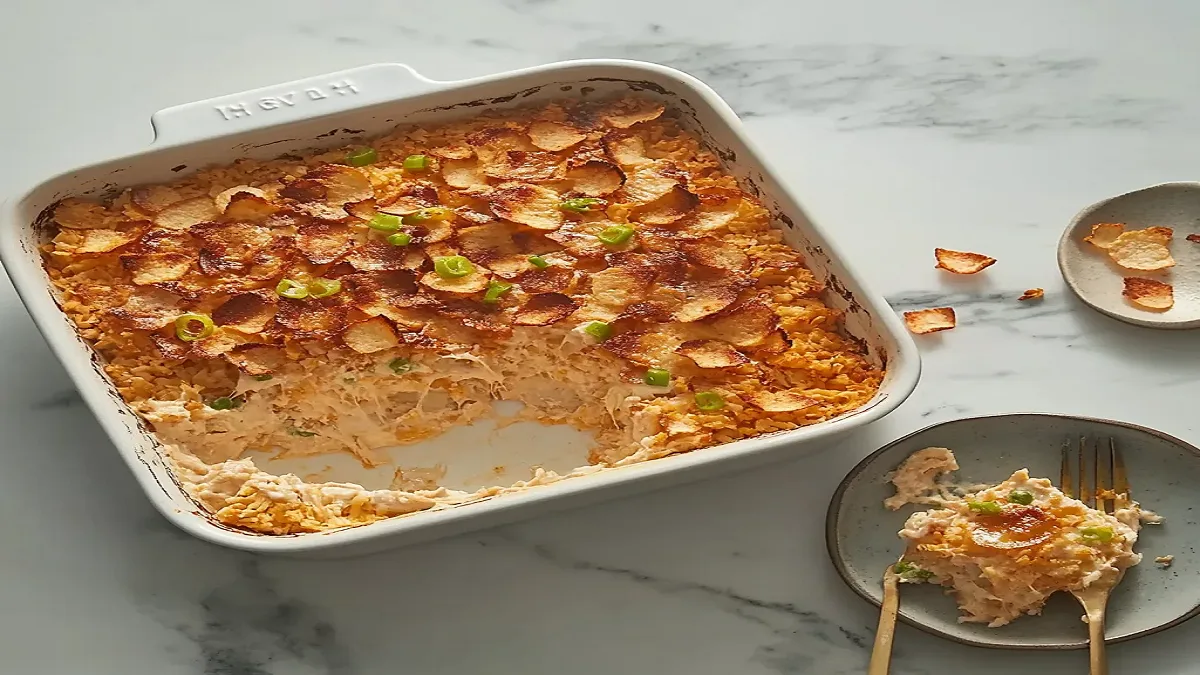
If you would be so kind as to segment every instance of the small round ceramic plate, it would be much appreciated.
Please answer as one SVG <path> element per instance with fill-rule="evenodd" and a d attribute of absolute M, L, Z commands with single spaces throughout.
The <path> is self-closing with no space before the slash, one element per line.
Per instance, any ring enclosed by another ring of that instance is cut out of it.
<path fill-rule="evenodd" d="M 1200 182 L 1176 182 L 1153 186 L 1100 201 L 1086 208 L 1077 215 L 1061 238 L 1058 248 L 1059 267 L 1067 284 L 1083 302 L 1103 313 L 1128 323 L 1155 328 L 1200 328 L 1200 243 L 1186 240 L 1188 235 L 1200 236 Z M 1159 272 L 1141 272 L 1123 269 L 1114 263 L 1104 251 L 1083 240 L 1098 223 L 1123 223 L 1127 230 L 1158 226 L 1173 228 L 1174 234 L 1170 247 L 1177 264 L 1173 267 Z M 1170 309 L 1160 311 L 1142 308 L 1123 298 L 1124 277 L 1143 277 L 1167 283 L 1173 286 L 1174 304 Z"/>
<path fill-rule="evenodd" d="M 1200 540 L 1195 491 L 1200 482 L 1200 449 L 1166 434 L 1133 425 L 1103 420 L 1044 414 L 1016 414 L 962 419 L 935 425 L 893 442 L 867 457 L 848 474 L 834 495 L 827 516 L 826 533 L 828 549 L 837 571 L 851 588 L 870 602 L 880 605 L 884 570 L 902 555 L 904 547 L 897 533 L 917 506 L 889 512 L 882 502 L 894 493 L 888 475 L 913 452 L 931 446 L 951 448 L 961 466 L 953 480 L 966 483 L 998 483 L 1020 468 L 1027 468 L 1033 476 L 1058 480 L 1062 444 L 1083 437 L 1114 440 L 1126 464 L 1133 498 L 1164 517 L 1164 524 L 1145 526 L 1135 548 L 1145 556 L 1141 563 L 1130 569 L 1109 600 L 1107 634 L 1109 642 L 1124 641 L 1166 629 L 1200 613 L 1200 561 L 1194 548 Z M 940 586 L 929 584 L 902 584 L 899 619 L 928 632 L 970 645 L 1015 649 L 1079 649 L 1087 646 L 1087 628 L 1077 601 L 1065 592 L 1052 596 L 1040 616 L 1024 616 L 999 629 L 973 623 L 959 623 L 956 603 Z M 1174 555 L 1173 565 L 1166 569 L 1155 563 L 1155 557 Z"/>

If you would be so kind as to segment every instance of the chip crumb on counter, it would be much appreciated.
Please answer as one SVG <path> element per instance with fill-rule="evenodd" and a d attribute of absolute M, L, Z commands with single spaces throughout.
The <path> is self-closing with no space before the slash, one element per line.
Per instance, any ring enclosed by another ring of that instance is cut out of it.
<path fill-rule="evenodd" d="M 1173 564 L 1174 556 L 1172 555 L 1163 555 L 1155 558 L 1154 562 L 1162 568 L 1164 569 L 1168 568 Z"/>
<path fill-rule="evenodd" d="M 904 319 L 909 330 L 914 334 L 920 335 L 952 329 L 956 326 L 956 317 L 954 309 L 949 307 L 943 307 L 904 312 Z"/>
<path fill-rule="evenodd" d="M 966 275 L 975 274 L 996 263 L 996 259 L 982 254 L 958 251 L 940 248 L 934 248 L 936 263 L 935 269 L 942 269 L 955 274 Z"/>
<path fill-rule="evenodd" d="M 1044 290 L 1041 288 L 1032 288 L 1024 291 L 1022 295 L 1017 299 L 1021 301 L 1026 301 L 1040 299 L 1044 298 Z"/>

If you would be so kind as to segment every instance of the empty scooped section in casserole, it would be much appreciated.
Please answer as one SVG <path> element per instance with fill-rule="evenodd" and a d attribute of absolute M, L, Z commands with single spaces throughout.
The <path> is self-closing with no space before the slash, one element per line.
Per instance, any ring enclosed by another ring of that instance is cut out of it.
<path fill-rule="evenodd" d="M 64 200 L 53 211 L 58 230 L 44 249 L 44 262 L 66 312 L 105 361 L 106 371 L 130 406 L 154 428 L 183 486 L 222 523 L 272 535 L 317 531 L 478 500 L 586 474 L 827 420 L 868 403 L 884 375 L 840 329 L 840 314 L 820 301 L 822 287 L 770 223 L 770 216 L 662 106 L 651 100 L 626 98 L 600 101 L 564 101 L 437 126 L 403 127 L 359 146 L 208 169 L 173 184 L 136 187 L 107 202 Z M 441 436 L 449 429 L 482 421 L 569 425 L 594 439 L 584 462 L 575 467 L 505 466 L 478 490 L 447 486 L 445 462 L 406 464 L 397 448 Z M 389 485 L 370 490 L 328 471 L 307 475 L 267 473 L 250 456 L 280 458 L 351 457 L 364 468 L 394 472 Z M 497 413 L 496 401 L 513 402 L 514 414 Z"/>

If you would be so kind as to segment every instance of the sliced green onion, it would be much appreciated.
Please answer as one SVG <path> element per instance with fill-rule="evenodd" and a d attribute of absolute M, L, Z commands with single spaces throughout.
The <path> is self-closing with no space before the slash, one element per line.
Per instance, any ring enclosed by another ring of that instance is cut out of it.
<path fill-rule="evenodd" d="M 318 299 L 331 296 L 339 292 L 342 287 L 341 280 L 321 278 L 315 278 L 308 285 L 308 290 L 311 297 Z"/>
<path fill-rule="evenodd" d="M 403 232 L 398 232 L 388 236 L 386 240 L 389 244 L 397 246 L 405 246 L 412 242 L 412 238 L 410 234 Z"/>
<path fill-rule="evenodd" d="M 377 213 L 367 225 L 372 229 L 383 232 L 396 232 L 400 227 L 402 222 L 400 217 L 394 215 L 383 213 Z"/>
<path fill-rule="evenodd" d="M 388 366 L 395 374 L 403 374 L 411 371 L 412 365 L 409 359 L 401 357 L 397 357 L 388 362 Z"/>
<path fill-rule="evenodd" d="M 701 410 L 706 411 L 714 411 L 722 409 L 725 405 L 725 401 L 721 395 L 715 392 L 710 391 L 696 392 L 695 397 L 696 406 Z"/>
<path fill-rule="evenodd" d="M 544 269 L 550 266 L 550 263 L 544 259 L 541 255 L 532 255 L 527 259 L 533 266 L 540 269 Z"/>
<path fill-rule="evenodd" d="M 418 171 L 426 169 L 428 165 L 428 160 L 427 156 L 419 154 L 415 154 L 406 157 L 403 161 L 403 167 L 405 170 Z"/>
<path fill-rule="evenodd" d="M 500 297 L 506 293 L 512 288 L 512 284 L 506 282 L 493 280 L 489 282 L 488 286 L 482 301 L 487 304 L 494 304 L 498 303 Z"/>
<path fill-rule="evenodd" d="M 439 206 L 437 207 L 429 207 L 417 210 L 404 216 L 403 221 L 406 224 L 414 224 L 432 221 L 441 221 L 450 220 L 455 215 L 452 208 Z"/>
<path fill-rule="evenodd" d="M 585 198 L 575 198 L 567 199 L 560 203 L 558 207 L 561 210 L 570 211 L 578 213 L 583 213 L 591 211 L 593 206 L 599 204 L 601 200 L 594 198 L 589 197 Z"/>
<path fill-rule="evenodd" d="M 1114 536 L 1114 530 L 1110 527 L 1086 527 L 1079 530 L 1081 536 L 1084 540 L 1104 542 L 1108 542 L 1112 540 Z"/>
<path fill-rule="evenodd" d="M 309 289 L 305 284 L 291 279 L 283 279 L 276 285 L 276 293 L 283 297 L 294 299 L 303 299 L 309 295 Z"/>
<path fill-rule="evenodd" d="M 312 437 L 316 435 L 316 432 L 307 431 L 293 427 L 289 427 L 287 432 L 291 435 L 301 437 Z"/>
<path fill-rule="evenodd" d="M 465 257 L 457 255 L 455 256 L 441 257 L 435 260 L 435 272 L 443 278 L 448 279 L 464 277 L 472 273 L 475 269 L 473 264 Z"/>
<path fill-rule="evenodd" d="M 598 321 L 594 321 L 585 325 L 584 332 L 602 342 L 608 339 L 612 333 L 612 329 L 610 325 L 606 323 Z"/>
<path fill-rule="evenodd" d="M 630 240 L 634 233 L 634 228 L 626 225 L 613 225 L 604 229 L 596 235 L 599 240 L 606 244 L 613 245 L 618 245 L 626 242 Z"/>
<path fill-rule="evenodd" d="M 209 407 L 215 410 L 228 410 L 237 407 L 238 403 L 236 400 L 230 397 L 219 397 L 209 403 Z"/>
<path fill-rule="evenodd" d="M 906 580 L 926 580 L 934 576 L 932 572 L 923 569 L 912 563 L 905 561 L 897 562 L 892 570 Z"/>
<path fill-rule="evenodd" d="M 670 372 L 661 368 L 650 368 L 645 373 L 643 379 L 646 385 L 662 387 L 668 386 L 670 381 Z"/>
<path fill-rule="evenodd" d="M 1026 490 L 1017 489 L 1010 492 L 1008 496 L 1008 501 L 1014 503 L 1024 505 L 1028 505 L 1032 503 L 1034 499 L 1034 495 Z"/>
<path fill-rule="evenodd" d="M 215 330 L 215 325 L 211 318 L 203 314 L 191 313 L 186 313 L 177 318 L 175 322 L 177 337 L 184 341 L 195 341 L 212 335 Z"/>
<path fill-rule="evenodd" d="M 988 515 L 997 515 L 1003 512 L 1000 504 L 994 501 L 968 501 L 968 507 L 971 511 Z"/>
<path fill-rule="evenodd" d="M 378 152 L 373 148 L 367 147 L 353 150 L 348 153 L 346 162 L 352 166 L 359 167 L 365 166 L 374 163 L 378 160 Z"/>
<path fill-rule="evenodd" d="M 251 378 L 256 381 L 263 382 L 272 380 L 273 376 L 269 374 L 265 374 L 261 375 L 256 375 Z"/>

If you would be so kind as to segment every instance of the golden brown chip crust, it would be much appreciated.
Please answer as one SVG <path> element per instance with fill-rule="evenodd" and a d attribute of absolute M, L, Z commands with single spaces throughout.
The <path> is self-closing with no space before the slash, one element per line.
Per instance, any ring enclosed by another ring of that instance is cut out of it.
<path fill-rule="evenodd" d="M 132 203 L 146 213 L 155 214 L 173 204 L 183 201 L 183 197 L 178 191 L 171 187 L 163 185 L 149 185 L 135 188 L 131 191 L 130 196 Z"/>
<path fill-rule="evenodd" d="M 493 190 L 489 197 L 489 205 L 493 213 L 500 218 L 541 230 L 556 230 L 562 225 L 564 217 L 559 206 L 563 200 L 558 193 L 546 187 L 524 183 L 505 183 Z"/>
<path fill-rule="evenodd" d="M 395 331 L 387 320 L 381 317 L 375 317 L 349 326 L 343 334 L 343 340 L 348 347 L 361 354 L 369 354 L 398 346 L 399 342 Z"/>
<path fill-rule="evenodd" d="M 122 230 L 100 229 L 92 229 L 84 230 L 81 240 L 74 252 L 78 254 L 99 254 L 114 251 L 131 243 L 141 238 L 146 230 L 146 225 L 134 225 Z"/>
<path fill-rule="evenodd" d="M 681 344 L 676 352 L 690 359 L 700 368 L 725 368 L 747 364 L 751 361 L 730 344 L 721 340 L 691 340 Z"/>
<path fill-rule="evenodd" d="M 335 297 L 319 300 L 311 299 L 299 300 L 284 298 L 279 298 L 275 321 L 286 333 L 301 339 L 329 339 L 337 335 L 345 326 L 346 308 L 338 303 Z"/>
<path fill-rule="evenodd" d="M 277 297 L 273 292 L 264 289 L 237 294 L 232 296 L 212 311 L 212 319 L 216 325 L 248 334 L 257 334 L 265 330 L 275 316 Z"/>
<path fill-rule="evenodd" d="M 602 197 L 610 195 L 620 189 L 625 181 L 625 175 L 616 165 L 609 161 L 602 159 L 593 159 L 582 163 L 569 169 L 564 177 L 572 182 L 572 192 L 589 197 Z"/>
<path fill-rule="evenodd" d="M 148 285 L 178 280 L 183 278 L 192 265 L 191 257 L 183 254 L 173 253 L 154 253 L 139 255 L 125 255 L 120 258 L 122 266 L 131 273 L 133 283 L 137 285 Z"/>
<path fill-rule="evenodd" d="M 312 263 L 322 265 L 334 262 L 350 251 L 355 245 L 354 232 L 348 225 L 318 221 L 303 224 L 299 229 L 294 246 Z"/>
<path fill-rule="evenodd" d="M 558 151 L 565 150 L 581 142 L 587 138 L 586 133 L 574 126 L 560 122 L 550 121 L 535 121 L 529 127 L 528 134 L 533 145 L 543 150 L 550 151 Z"/>
<path fill-rule="evenodd" d="M 236 346 L 223 354 L 224 358 L 243 372 L 253 376 L 268 375 L 278 371 L 287 361 L 285 351 L 279 347 L 267 345 L 250 343 Z"/>
<path fill-rule="evenodd" d="M 370 240 L 351 251 L 346 257 L 346 261 L 358 271 L 373 271 L 416 270 L 421 268 L 425 261 L 425 257 L 421 250 L 414 245 L 402 246 L 396 246 L 380 240 Z"/>
<path fill-rule="evenodd" d="M 767 412 L 791 412 L 811 408 L 820 404 L 819 400 L 809 397 L 800 392 L 789 390 L 777 391 L 755 390 L 742 394 L 743 398 L 752 405 Z"/>
<path fill-rule="evenodd" d="M 573 299 L 560 293 L 543 293 L 531 296 L 527 302 L 515 313 L 513 320 L 514 325 L 529 326 L 543 326 L 555 323 L 569 316 L 577 310 L 579 306 Z"/>
<path fill-rule="evenodd" d="M 122 306 L 109 310 L 112 316 L 132 328 L 144 330 L 156 330 L 173 322 L 183 312 L 180 308 L 183 298 L 177 294 L 153 287 L 140 287 L 132 293 Z"/>
<path fill-rule="evenodd" d="M 211 198 L 205 197 L 198 197 L 174 203 L 165 207 L 154 215 L 153 222 L 158 227 L 175 230 L 185 230 L 197 224 L 217 219 L 221 214 Z"/>

